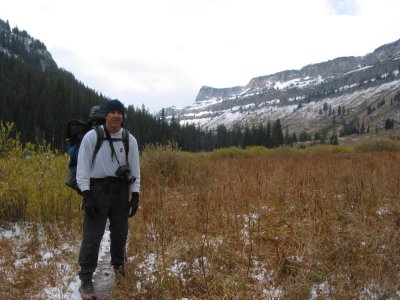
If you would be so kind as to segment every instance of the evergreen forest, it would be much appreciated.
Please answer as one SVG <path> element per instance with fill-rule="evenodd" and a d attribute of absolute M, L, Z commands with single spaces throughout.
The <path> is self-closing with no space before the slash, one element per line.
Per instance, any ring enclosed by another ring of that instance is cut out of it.
<path fill-rule="evenodd" d="M 0 19 L 0 124 L 13 123 L 14 133 L 22 143 L 46 144 L 62 152 L 66 151 L 68 144 L 65 139 L 65 126 L 70 119 L 87 120 L 91 108 L 96 105 L 104 105 L 110 98 L 87 86 L 67 70 L 59 68 L 42 42 L 32 37 L 24 30 L 20 30 L 16 27 L 11 29 L 9 23 Z M 370 126 L 356 117 L 352 119 L 348 117 L 349 108 L 338 106 L 337 111 L 325 102 L 319 113 L 332 117 L 332 123 L 312 134 L 305 132 L 289 132 L 289 128 L 282 126 L 280 119 L 270 120 L 265 123 L 246 124 L 240 123 L 228 128 L 223 125 L 210 129 L 201 128 L 193 124 L 184 124 L 174 117 L 167 119 L 164 108 L 157 117 L 150 113 L 142 103 L 136 106 L 130 104 L 127 108 L 127 119 L 124 126 L 131 131 L 137 139 L 141 149 L 150 144 L 164 145 L 171 144 L 182 150 L 194 152 L 211 151 L 217 148 L 259 146 L 274 148 L 284 145 L 292 145 L 297 142 L 316 141 L 321 143 L 338 144 L 338 135 L 340 136 L 370 132 Z M 376 106 L 368 105 L 367 116 L 386 103 L 384 98 Z M 396 128 L 394 119 L 389 118 L 385 120 L 384 129 Z M 398 92 L 390 103 L 398 105 L 400 92 Z M 136 99 L 119 99 L 125 103 Z M 300 101 L 299 108 L 304 104 Z"/>
<path fill-rule="evenodd" d="M 0 121 L 4 124 L 12 122 L 21 142 L 37 144 L 49 143 L 54 149 L 65 151 L 67 146 L 64 133 L 66 123 L 71 119 L 87 120 L 91 107 L 98 105 L 104 105 L 109 99 L 76 79 L 72 73 L 58 67 L 51 57 L 47 57 L 42 53 L 48 53 L 45 44 L 33 38 L 25 31 L 21 31 L 16 27 L 11 30 L 8 22 L 0 21 L 0 67 Z M 130 104 L 127 108 L 127 118 L 125 125 L 136 137 L 141 148 L 148 144 L 165 144 L 172 143 L 180 149 L 188 151 L 210 151 L 216 148 L 233 146 L 244 147 L 255 145 L 262 145 L 270 148 L 279 146 L 285 143 L 289 144 L 297 140 L 295 135 L 283 135 L 281 125 L 279 120 L 266 124 L 261 124 L 257 126 L 239 125 L 229 129 L 222 125 L 213 130 L 203 130 L 194 125 L 181 125 L 177 119 L 167 120 L 163 110 L 158 118 L 151 114 L 144 105 L 136 107 Z M 120 99 L 123 103 L 128 99 Z"/>

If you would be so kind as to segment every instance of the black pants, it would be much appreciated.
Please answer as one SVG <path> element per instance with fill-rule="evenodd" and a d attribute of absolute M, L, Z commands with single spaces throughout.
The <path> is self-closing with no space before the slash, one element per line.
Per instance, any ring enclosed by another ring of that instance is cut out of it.
<path fill-rule="evenodd" d="M 105 230 L 107 218 L 110 222 L 110 233 L 111 243 L 110 247 L 111 257 L 111 264 L 115 267 L 124 265 L 125 259 L 125 249 L 128 231 L 128 208 L 129 188 L 127 184 L 119 180 L 111 179 L 107 179 L 101 180 L 95 179 L 91 181 L 91 191 L 97 213 L 96 217 L 91 217 L 84 213 L 83 236 L 78 261 L 81 268 L 79 275 L 80 280 L 86 280 L 90 279 L 97 266 L 99 253 L 99 248 Z"/>

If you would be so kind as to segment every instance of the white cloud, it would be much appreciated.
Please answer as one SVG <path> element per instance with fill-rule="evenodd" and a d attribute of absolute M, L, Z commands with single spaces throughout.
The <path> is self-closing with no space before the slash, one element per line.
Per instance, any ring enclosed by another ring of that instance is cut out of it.
<path fill-rule="evenodd" d="M 58 65 L 70 71 L 87 85 L 111 98 L 119 97 L 127 104 L 144 105 L 154 111 L 170 105 L 192 104 L 201 85 L 227 87 L 247 84 L 252 77 L 270 74 L 287 69 L 298 69 L 307 64 L 320 62 L 340 56 L 363 55 L 386 43 L 400 39 L 400 31 L 396 15 L 400 8 L 400 0 L 308 0 L 304 1 L 290 0 L 147 0 L 84 1 L 72 0 L 65 2 L 44 0 L 0 0 L 2 11 L 0 19 L 9 20 L 11 25 L 27 30 L 29 34 L 45 43 Z"/>

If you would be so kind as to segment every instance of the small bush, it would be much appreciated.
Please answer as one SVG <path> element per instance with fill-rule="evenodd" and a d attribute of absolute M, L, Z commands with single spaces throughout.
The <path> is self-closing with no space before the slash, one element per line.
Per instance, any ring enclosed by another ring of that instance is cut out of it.
<path fill-rule="evenodd" d="M 365 153 L 370 152 L 381 152 L 385 151 L 390 152 L 399 152 L 400 150 L 400 142 L 389 140 L 383 140 L 379 141 L 367 141 L 362 143 L 362 144 L 355 146 L 354 151 L 359 152 Z"/>
<path fill-rule="evenodd" d="M 266 148 L 267 147 L 259 146 L 253 146 L 245 149 L 245 152 L 251 154 L 257 155 L 270 154 L 271 152 L 272 151 Z"/>
<path fill-rule="evenodd" d="M 0 157 L 6 157 L 10 155 L 11 154 L 15 155 L 16 154 L 20 155 L 22 152 L 22 145 L 19 140 L 19 134 L 15 132 L 14 124 L 12 123 L 8 123 L 4 124 L 0 121 Z"/>
<path fill-rule="evenodd" d="M 182 161 L 180 157 L 180 152 L 178 148 L 173 143 L 168 145 L 150 145 L 146 146 L 143 152 L 142 157 L 142 169 L 145 169 L 153 175 L 156 173 L 165 176 L 175 176 L 179 174 L 182 168 Z"/>
<path fill-rule="evenodd" d="M 352 151 L 350 147 L 333 145 L 323 145 L 319 144 L 308 148 L 304 150 L 308 153 L 312 153 L 314 154 L 321 153 L 335 153 L 348 152 Z"/>
<path fill-rule="evenodd" d="M 141 157 L 141 176 L 144 180 L 148 179 L 152 182 L 159 180 L 177 183 L 182 181 L 193 184 L 198 183 L 198 180 L 205 179 L 209 168 L 203 161 L 205 158 L 201 155 L 180 151 L 175 144 L 169 144 L 167 145 L 150 145 L 145 147 Z"/>
<path fill-rule="evenodd" d="M 213 152 L 207 153 L 207 156 L 214 158 L 230 158 L 239 157 L 244 155 L 244 150 L 240 148 L 236 147 L 231 147 L 227 148 L 222 148 L 211 151 Z"/>
<path fill-rule="evenodd" d="M 5 182 L 0 182 L 0 219 L 3 220 L 14 222 L 24 218 L 26 213 L 27 195 L 25 189 L 8 186 L 10 185 Z"/>
<path fill-rule="evenodd" d="M 233 158 L 255 156 L 259 155 L 272 154 L 271 150 L 263 146 L 251 146 L 244 149 L 238 147 L 220 148 L 206 154 L 206 156 L 214 158 Z"/>

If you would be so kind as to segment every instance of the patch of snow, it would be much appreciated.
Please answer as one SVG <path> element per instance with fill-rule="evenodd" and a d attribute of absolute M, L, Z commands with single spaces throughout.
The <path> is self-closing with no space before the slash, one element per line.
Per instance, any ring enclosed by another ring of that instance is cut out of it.
<path fill-rule="evenodd" d="M 270 289 L 263 289 L 263 296 L 267 298 L 266 299 L 274 300 L 278 300 L 282 298 L 280 297 L 283 297 L 284 293 L 282 289 L 281 288 L 277 288 L 273 287 Z"/>
<path fill-rule="evenodd" d="M 323 297 L 323 299 L 331 299 L 331 298 L 333 294 L 333 290 L 330 284 L 326 281 L 320 284 L 316 284 L 312 286 L 310 294 L 310 299 L 312 300 Z"/>
<path fill-rule="evenodd" d="M 378 285 L 372 283 L 370 284 L 369 284 L 365 287 L 364 288 L 360 294 L 359 299 L 360 300 L 376 300 L 383 299 L 384 294 L 385 296 L 385 292 L 384 288 L 383 288 Z"/>
<path fill-rule="evenodd" d="M 361 67 L 357 69 L 355 69 L 346 73 L 342 74 L 345 75 L 351 74 L 353 73 L 368 69 L 374 66 L 370 65 L 369 66 Z"/>
<path fill-rule="evenodd" d="M 19 225 L 20 224 L 14 223 L 11 229 L 1 230 L 0 232 L 0 236 L 2 236 L 4 238 L 9 238 L 16 237 L 20 236 L 21 232 L 21 229 Z"/>
<path fill-rule="evenodd" d="M 252 214 L 243 216 L 244 220 L 243 224 L 245 225 L 241 231 L 242 235 L 243 242 L 244 240 L 245 245 L 249 245 L 251 241 L 250 240 L 250 230 L 249 225 L 252 226 L 258 221 L 259 217 L 259 215 L 257 214 L 252 213 Z"/>
<path fill-rule="evenodd" d="M 144 261 L 137 266 L 136 273 L 145 273 L 147 278 L 147 281 L 151 283 L 155 283 L 157 279 L 155 275 L 153 274 L 156 272 L 157 268 L 156 266 L 157 262 L 157 255 L 154 253 L 150 253 L 144 260 Z M 137 281 L 136 288 L 141 291 L 142 285 L 141 281 Z"/>
<path fill-rule="evenodd" d="M 53 254 L 50 252 L 46 252 L 42 253 L 42 258 L 45 262 L 46 261 L 53 257 Z"/>
<path fill-rule="evenodd" d="M 376 211 L 376 214 L 380 216 L 386 215 L 391 213 L 391 212 L 390 208 L 385 206 L 385 207 L 378 208 Z"/>
<path fill-rule="evenodd" d="M 250 89 L 251 88 L 248 88 L 244 90 L 238 95 L 243 95 L 247 93 Z"/>
<path fill-rule="evenodd" d="M 204 257 L 200 257 L 194 260 L 193 265 L 193 267 L 200 269 L 202 269 L 204 266 L 205 271 L 207 271 L 208 261 L 207 257 L 203 256 Z"/>
<path fill-rule="evenodd" d="M 179 277 L 182 282 L 186 282 L 184 275 L 184 271 L 187 267 L 187 262 L 180 262 L 177 260 L 175 260 L 171 268 L 171 273 L 177 277 Z"/>

